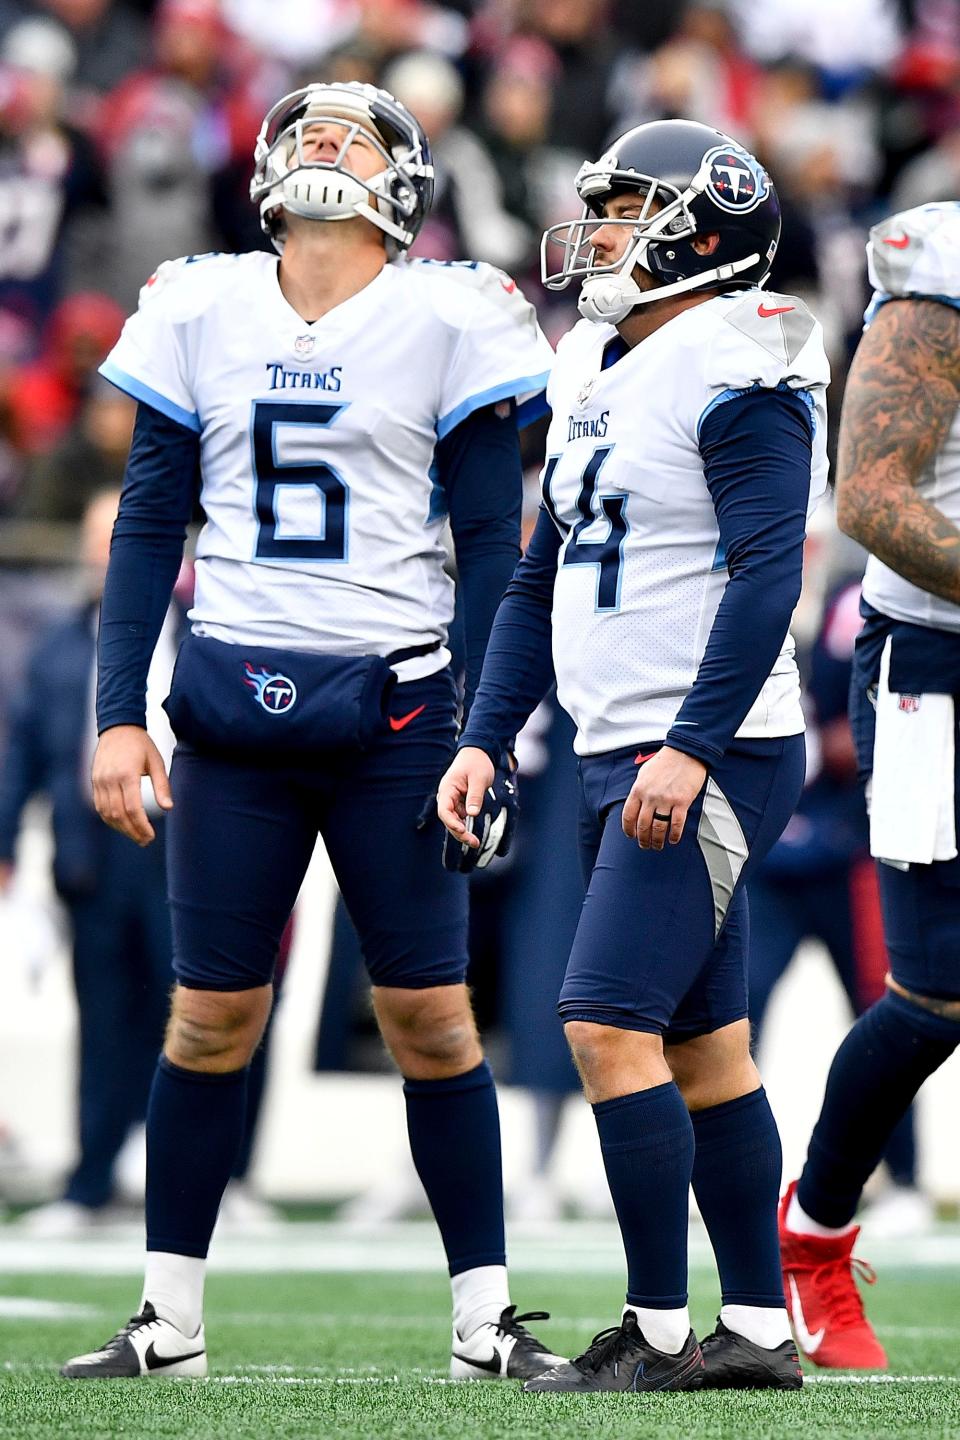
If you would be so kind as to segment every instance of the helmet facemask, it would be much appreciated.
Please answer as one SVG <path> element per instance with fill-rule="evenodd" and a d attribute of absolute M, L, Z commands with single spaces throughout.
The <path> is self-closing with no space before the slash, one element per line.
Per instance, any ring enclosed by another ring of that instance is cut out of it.
<path fill-rule="evenodd" d="M 432 195 L 433 170 L 426 141 L 412 117 L 391 97 L 369 85 L 311 85 L 280 100 L 266 116 L 256 143 L 254 175 L 250 187 L 251 199 L 260 206 L 262 228 L 270 235 L 277 249 L 283 251 L 283 211 L 313 220 L 333 222 L 362 217 L 386 234 L 389 254 L 406 250 L 416 237 Z M 334 160 L 307 160 L 304 151 L 304 133 L 322 123 L 346 128 Z M 347 167 L 347 155 L 360 135 L 381 158 L 384 168 L 366 180 Z M 389 105 L 395 108 L 396 116 L 377 114 Z M 386 123 L 400 122 L 386 134 Z"/>
<path fill-rule="evenodd" d="M 637 265 L 662 281 L 669 264 L 658 263 L 661 249 L 667 262 L 674 258 L 668 248 L 670 244 L 687 245 L 700 230 L 691 207 L 703 190 L 709 177 L 709 166 L 705 163 L 684 190 L 656 176 L 616 169 L 613 156 L 605 156 L 598 162 L 586 162 L 577 174 L 576 187 L 585 205 L 580 219 L 548 227 L 541 241 L 541 272 L 545 288 L 563 290 L 576 278 L 582 281 L 578 307 L 582 316 L 597 323 L 619 324 L 633 308 L 678 294 L 727 282 L 759 262 L 759 253 L 643 290 L 632 277 Z M 633 235 L 622 256 L 609 264 L 599 261 L 591 239 L 600 226 L 628 227 Z M 635 192 L 643 197 L 638 218 L 605 218 L 602 205 L 614 195 Z M 560 269 L 550 269 L 549 245 L 562 245 Z"/>

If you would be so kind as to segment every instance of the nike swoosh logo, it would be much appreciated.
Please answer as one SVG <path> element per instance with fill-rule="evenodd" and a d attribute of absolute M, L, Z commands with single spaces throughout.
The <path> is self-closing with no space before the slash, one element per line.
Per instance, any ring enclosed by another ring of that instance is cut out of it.
<path fill-rule="evenodd" d="M 651 758 L 658 753 L 657 751 L 646 754 L 638 753 L 634 761 L 634 765 L 640 765 Z"/>
<path fill-rule="evenodd" d="M 453 1352 L 454 1358 L 479 1369 L 499 1375 L 501 1371 L 501 1364 L 499 1355 L 494 1350 L 489 1360 L 463 1355 Z"/>
<path fill-rule="evenodd" d="M 909 237 L 905 234 L 898 238 L 894 237 L 884 237 L 883 243 L 898 249 L 905 249 L 909 243 Z"/>
<path fill-rule="evenodd" d="M 792 1320 L 800 1348 L 809 1356 L 814 1355 L 819 1348 L 825 1335 L 825 1327 L 813 1334 L 808 1330 L 803 1311 L 797 1286 L 793 1276 L 789 1274 L 788 1281 L 792 1299 Z"/>
<path fill-rule="evenodd" d="M 152 1371 L 163 1368 L 195 1358 L 201 1357 L 204 1353 L 203 1349 L 199 1351 L 165 1357 L 156 1355 L 154 1342 L 152 1340 L 144 1355 L 144 1360 L 147 1370 Z"/>
<path fill-rule="evenodd" d="M 402 717 L 389 717 L 389 724 L 391 729 L 395 732 L 403 730 L 409 723 L 420 715 L 426 708 L 426 704 L 421 704 L 420 706 Z"/>
<path fill-rule="evenodd" d="M 761 303 L 758 307 L 757 314 L 762 318 L 768 318 L 772 317 L 793 311 L 795 307 L 791 306 L 768 308 Z"/>

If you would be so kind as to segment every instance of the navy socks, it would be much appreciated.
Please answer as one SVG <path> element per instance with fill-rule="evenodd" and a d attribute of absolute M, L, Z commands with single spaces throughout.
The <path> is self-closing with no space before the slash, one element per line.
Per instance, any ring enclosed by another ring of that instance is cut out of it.
<path fill-rule="evenodd" d="M 466 1073 L 444 1080 L 405 1080 L 404 1087 L 411 1154 L 438 1225 L 444 1245 L 451 1277 L 480 1266 L 506 1265 L 499 1113 L 493 1078 L 487 1061 Z"/>
<path fill-rule="evenodd" d="M 677 1086 L 670 1082 L 643 1091 L 593 1104 L 606 1173 L 623 1238 L 628 1270 L 627 1303 L 650 1309 L 674 1310 L 687 1305 L 688 1192 L 693 1164 L 694 1138 L 690 1118 Z"/>
<path fill-rule="evenodd" d="M 888 993 L 858 1019 L 839 1048 L 830 1069 L 823 1105 L 812 1138 L 797 1192 L 798 1201 L 805 1213 L 822 1225 L 841 1228 L 854 1218 L 864 1184 L 882 1157 L 890 1135 L 927 1077 L 940 1067 L 960 1042 L 960 1024 L 935 1015 L 892 993 Z"/>
<path fill-rule="evenodd" d="M 206 1256 L 223 1192 L 229 1179 L 244 1135 L 247 1095 L 247 1069 L 220 1074 L 190 1071 L 176 1066 L 161 1054 L 155 1074 L 147 1109 L 147 1171 L 146 1214 L 148 1251 L 163 1251 L 202 1259 Z"/>
<path fill-rule="evenodd" d="M 763 1087 L 753 1093 L 692 1113 L 695 1148 L 693 1190 L 716 1257 L 724 1304 L 778 1308 L 784 1304 L 778 1237 L 777 1210 L 782 1164 L 780 1137 Z"/>

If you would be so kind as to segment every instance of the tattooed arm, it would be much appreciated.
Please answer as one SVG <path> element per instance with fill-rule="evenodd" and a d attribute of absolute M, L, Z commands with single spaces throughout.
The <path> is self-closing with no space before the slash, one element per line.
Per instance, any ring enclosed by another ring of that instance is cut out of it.
<path fill-rule="evenodd" d="M 885 303 L 863 337 L 850 370 L 844 397 L 839 438 L 837 490 L 837 517 L 840 528 L 910 582 L 942 598 L 960 604 L 960 530 L 915 490 L 924 470 L 941 447 L 960 404 L 960 310 L 932 300 L 906 299 Z"/>

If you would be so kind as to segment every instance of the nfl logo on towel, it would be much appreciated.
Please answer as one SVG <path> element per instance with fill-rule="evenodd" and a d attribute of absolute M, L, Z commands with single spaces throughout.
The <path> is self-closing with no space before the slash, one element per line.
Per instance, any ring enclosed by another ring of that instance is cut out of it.
<path fill-rule="evenodd" d="M 919 711 L 922 696 L 910 694 L 899 694 L 898 701 L 898 708 L 900 712 L 907 714 L 915 713 Z"/>

